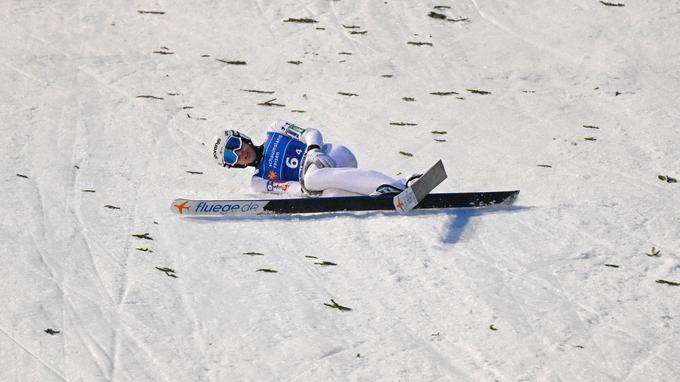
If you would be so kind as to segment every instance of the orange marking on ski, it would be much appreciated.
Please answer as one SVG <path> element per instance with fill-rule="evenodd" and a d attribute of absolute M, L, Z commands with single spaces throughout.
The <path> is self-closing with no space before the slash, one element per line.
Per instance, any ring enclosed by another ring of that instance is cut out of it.
<path fill-rule="evenodd" d="M 404 205 L 399 197 L 397 197 L 398 204 L 397 202 L 396 207 L 397 207 L 403 211 L 404 211 L 403 205 L 404 207 Z"/>
<path fill-rule="evenodd" d="M 188 204 L 188 201 L 186 201 L 180 204 L 178 204 L 172 205 L 177 208 L 179 212 L 179 214 L 183 214 L 183 209 L 185 209 L 188 211 L 190 207 L 186 204 Z"/>

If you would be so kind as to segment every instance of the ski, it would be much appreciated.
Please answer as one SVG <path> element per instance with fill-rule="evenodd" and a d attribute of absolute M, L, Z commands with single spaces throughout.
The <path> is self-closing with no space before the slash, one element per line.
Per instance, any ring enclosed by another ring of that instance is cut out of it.
<path fill-rule="evenodd" d="M 447 178 L 447 175 L 445 169 L 441 160 L 440 160 L 410 186 L 397 195 L 393 197 L 393 204 L 395 209 L 400 213 L 405 214 L 414 208 L 437 186 Z"/>
<path fill-rule="evenodd" d="M 357 196 L 335 197 L 262 199 L 242 200 L 202 200 L 176 199 L 171 206 L 171 210 L 178 215 L 189 217 L 220 216 L 224 217 L 239 216 L 256 216 L 278 214 L 297 214 L 366 211 L 395 211 L 393 200 L 395 195 L 384 194 L 376 196 Z M 486 192 L 454 193 L 429 193 L 416 205 L 415 209 L 475 208 L 504 205 L 511 205 L 519 195 L 519 190 L 512 191 Z"/>

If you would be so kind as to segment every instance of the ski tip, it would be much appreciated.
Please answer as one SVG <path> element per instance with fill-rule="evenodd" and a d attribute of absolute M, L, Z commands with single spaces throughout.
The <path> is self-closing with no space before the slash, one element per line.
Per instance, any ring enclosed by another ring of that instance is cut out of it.
<path fill-rule="evenodd" d="M 190 200 L 184 199 L 176 199 L 171 205 L 171 211 L 177 214 L 182 215 L 190 210 L 189 201 Z"/>

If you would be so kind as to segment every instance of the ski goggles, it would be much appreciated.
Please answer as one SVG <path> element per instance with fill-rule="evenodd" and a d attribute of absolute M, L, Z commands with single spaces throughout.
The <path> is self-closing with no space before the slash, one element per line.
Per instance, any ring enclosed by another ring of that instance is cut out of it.
<path fill-rule="evenodd" d="M 237 162 L 240 156 L 235 152 L 242 148 L 242 141 L 241 137 L 235 136 L 229 136 L 226 142 L 225 147 L 223 154 L 223 158 L 225 165 L 234 166 Z"/>

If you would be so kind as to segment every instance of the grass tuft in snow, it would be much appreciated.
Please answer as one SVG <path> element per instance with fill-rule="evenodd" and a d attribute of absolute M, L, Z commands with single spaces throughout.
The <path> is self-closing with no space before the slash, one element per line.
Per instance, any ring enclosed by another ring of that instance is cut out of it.
<path fill-rule="evenodd" d="M 651 252 L 645 254 L 648 256 L 651 257 L 656 257 L 660 256 L 660 250 L 657 250 L 654 246 L 651 248 Z"/>
<path fill-rule="evenodd" d="M 266 268 L 263 268 L 256 270 L 256 272 L 271 273 L 278 273 L 278 271 L 273 269 Z"/>
<path fill-rule="evenodd" d="M 59 330 L 55 330 L 51 328 L 47 328 L 49 329 L 45 329 L 44 332 L 50 335 L 55 335 L 61 333 Z"/>
<path fill-rule="evenodd" d="M 159 15 L 163 15 L 166 13 L 163 11 L 157 11 L 141 10 L 136 11 L 140 14 L 144 14 Z"/>
<path fill-rule="evenodd" d="M 421 46 L 433 46 L 433 43 L 427 42 L 412 41 L 408 41 L 407 43 L 408 45 Z"/>
<path fill-rule="evenodd" d="M 295 65 L 299 65 L 302 64 L 302 61 L 296 60 L 290 60 L 292 61 L 287 61 L 287 63 Z"/>
<path fill-rule="evenodd" d="M 435 130 L 430 132 L 433 134 L 439 135 L 443 135 L 447 134 L 447 131 L 441 131 Z"/>
<path fill-rule="evenodd" d="M 165 98 L 151 95 L 139 95 L 135 97 L 138 98 L 148 99 L 159 100 L 165 100 L 163 99 Z"/>
<path fill-rule="evenodd" d="M 411 97 L 402 97 L 402 101 L 403 100 L 407 102 L 415 102 L 415 98 Z"/>
<path fill-rule="evenodd" d="M 668 183 L 677 183 L 677 179 L 671 177 L 666 175 L 658 175 L 658 179 L 662 181 L 664 181 Z"/>
<path fill-rule="evenodd" d="M 186 172 L 193 175 L 199 175 L 204 173 L 200 171 L 196 171 L 188 170 Z"/>
<path fill-rule="evenodd" d="M 316 265 L 325 266 L 335 266 L 339 265 L 333 262 L 327 261 L 323 261 L 321 262 L 317 262 L 313 263 Z"/>
<path fill-rule="evenodd" d="M 283 20 L 283 22 L 292 23 L 318 23 L 318 21 L 314 19 L 310 18 L 289 18 L 285 20 Z"/>
<path fill-rule="evenodd" d="M 153 253 L 154 251 L 146 247 L 137 247 L 136 250 L 144 252 L 148 252 Z"/>
<path fill-rule="evenodd" d="M 331 300 L 331 304 L 325 303 L 323 304 L 326 306 L 337 309 L 341 311 L 351 311 L 352 309 L 348 307 L 340 305 L 332 299 Z"/>
<path fill-rule="evenodd" d="M 158 270 L 165 273 L 166 275 L 166 276 L 174 278 L 178 278 L 178 277 L 173 269 L 166 267 L 154 267 Z"/>
<path fill-rule="evenodd" d="M 403 151 L 399 151 L 399 154 L 404 155 L 402 156 L 413 157 L 414 155 L 412 153 Z"/>
<path fill-rule="evenodd" d="M 132 236 L 140 239 L 153 240 L 154 240 L 153 238 L 149 236 L 149 233 L 144 233 L 142 234 L 132 234 Z"/>
<path fill-rule="evenodd" d="M 473 89 L 465 89 L 469 92 L 473 94 L 486 95 L 492 94 L 491 92 L 483 90 Z"/>
<path fill-rule="evenodd" d="M 103 206 L 106 208 L 111 209 L 120 210 L 121 208 L 117 206 L 109 205 L 108 204 Z"/>
<path fill-rule="evenodd" d="M 626 4 L 620 3 L 614 3 L 602 1 L 600 1 L 600 3 L 606 6 L 615 7 L 624 7 L 625 5 Z"/>
<path fill-rule="evenodd" d="M 274 101 L 278 98 L 274 98 L 274 99 L 269 100 L 262 103 L 258 103 L 258 105 L 262 106 L 266 106 L 273 107 L 273 106 L 278 107 L 285 107 L 285 105 L 283 104 L 276 103 L 272 102 Z"/>
<path fill-rule="evenodd" d="M 166 47 L 164 46 L 159 49 L 161 50 L 153 51 L 154 54 L 168 55 L 172 55 L 175 53 L 171 51 Z"/>
<path fill-rule="evenodd" d="M 417 123 L 403 122 L 390 122 L 389 124 L 392 126 L 415 126 L 419 125 Z"/>
<path fill-rule="evenodd" d="M 680 286 L 680 282 L 669 281 L 667 280 L 659 279 L 655 281 L 657 282 L 656 283 L 668 285 L 673 286 Z"/>
<path fill-rule="evenodd" d="M 470 20 L 468 19 L 470 18 L 464 17 L 460 17 L 456 19 L 452 19 L 447 16 L 444 14 L 432 11 L 427 15 L 430 17 L 437 20 L 440 20 L 452 22 L 462 22 Z M 441 8 L 438 8 L 435 5 L 435 9 L 439 10 L 444 9 L 450 9 L 450 7 L 446 8 L 442 8 L 443 6 L 438 6 Z"/>
<path fill-rule="evenodd" d="M 216 61 L 217 61 L 231 65 L 247 65 L 247 62 L 238 60 L 230 60 L 216 59 Z"/>
<path fill-rule="evenodd" d="M 266 94 L 273 94 L 276 92 L 274 91 L 270 91 L 251 89 L 239 89 L 242 91 L 251 93 Z"/>
<path fill-rule="evenodd" d="M 430 95 L 442 96 L 455 95 L 460 94 L 454 91 L 438 91 L 436 92 L 431 92 Z"/>
<path fill-rule="evenodd" d="M 447 16 L 443 14 L 432 11 L 427 15 L 430 17 L 434 19 L 442 20 L 446 20 L 447 18 Z"/>
<path fill-rule="evenodd" d="M 350 97 L 357 96 L 359 95 L 355 93 L 343 92 L 338 92 L 339 95 L 347 96 Z"/>

